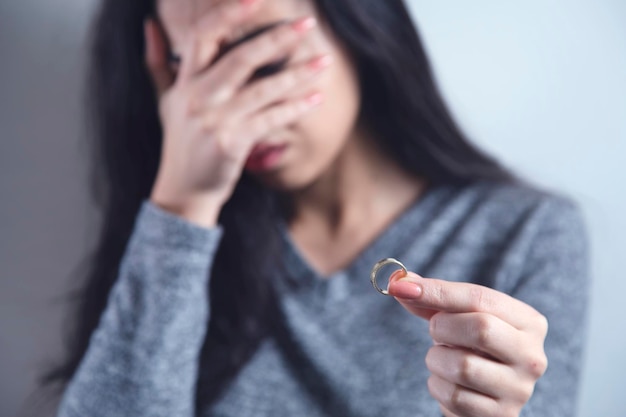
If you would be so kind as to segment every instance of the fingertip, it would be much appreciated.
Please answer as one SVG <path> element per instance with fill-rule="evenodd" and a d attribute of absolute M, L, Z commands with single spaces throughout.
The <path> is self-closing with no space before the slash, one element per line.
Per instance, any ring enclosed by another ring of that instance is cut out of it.
<path fill-rule="evenodd" d="M 425 278 L 416 273 L 407 270 L 407 274 L 402 276 L 403 275 L 399 276 L 397 280 L 400 281 L 412 283 L 417 284 L 422 284 L 424 279 Z"/>
<path fill-rule="evenodd" d="M 423 280 L 424 278 L 424 277 L 412 271 L 407 271 L 407 278 L 410 278 L 416 280 Z"/>
<path fill-rule="evenodd" d="M 403 278 L 390 282 L 388 287 L 388 291 L 389 295 L 399 298 L 404 299 L 417 299 L 421 297 L 423 293 L 423 289 L 421 285 L 411 281 L 406 280 L 405 278 Z"/>
<path fill-rule="evenodd" d="M 399 269 L 395 271 L 389 276 L 388 283 L 388 285 L 400 279 L 405 276 L 405 273 L 403 269 Z"/>
<path fill-rule="evenodd" d="M 398 269 L 391 274 L 388 281 L 387 290 L 390 295 L 400 298 L 407 299 L 415 299 L 420 297 L 423 292 L 423 288 L 421 284 L 422 277 L 416 273 L 402 269 Z"/>

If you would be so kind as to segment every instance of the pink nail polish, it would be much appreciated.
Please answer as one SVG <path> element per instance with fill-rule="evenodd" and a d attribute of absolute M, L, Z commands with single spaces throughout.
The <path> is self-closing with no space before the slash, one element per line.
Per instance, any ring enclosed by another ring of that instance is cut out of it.
<path fill-rule="evenodd" d="M 391 274 L 389 278 L 389 283 L 396 281 L 404 277 L 405 275 L 404 271 L 402 269 L 398 269 Z"/>
<path fill-rule="evenodd" d="M 301 33 L 306 31 L 312 28 L 316 25 L 317 22 L 315 18 L 310 16 L 308 17 L 300 18 L 296 20 L 296 21 L 292 23 L 292 28 L 296 31 Z"/>
<path fill-rule="evenodd" d="M 329 66 L 332 62 L 333 61 L 332 56 L 328 55 L 322 55 L 322 56 L 315 58 L 309 62 L 308 66 L 313 70 L 319 70 Z"/>
<path fill-rule="evenodd" d="M 423 292 L 422 287 L 418 284 L 406 281 L 400 280 L 398 281 L 393 281 L 389 286 L 389 291 L 390 295 L 400 298 L 407 299 L 415 299 L 420 298 Z"/>

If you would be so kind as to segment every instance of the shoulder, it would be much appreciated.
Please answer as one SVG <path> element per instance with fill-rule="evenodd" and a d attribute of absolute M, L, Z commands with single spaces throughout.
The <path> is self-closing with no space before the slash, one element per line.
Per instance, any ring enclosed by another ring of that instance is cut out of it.
<path fill-rule="evenodd" d="M 526 265 L 524 269 L 538 267 L 548 262 L 569 262 L 581 265 L 587 261 L 589 247 L 587 226 L 581 206 L 573 197 L 562 192 L 544 189 L 529 184 L 508 184 L 478 183 L 467 188 L 465 192 L 476 195 L 478 210 L 484 223 L 484 240 L 495 242 L 515 254 L 514 258 Z"/>
<path fill-rule="evenodd" d="M 564 281 L 559 277 L 570 276 L 570 280 L 583 281 L 587 275 L 589 246 L 586 225 L 580 205 L 570 196 L 562 192 L 544 189 L 528 184 L 509 184 L 480 182 L 466 187 L 458 192 L 459 198 L 471 203 L 466 205 L 464 216 L 459 227 L 462 242 L 481 254 L 482 266 L 488 266 L 480 270 L 481 282 L 508 293 L 514 293 L 529 276 L 534 276 L 548 286 Z M 489 268 L 495 268 L 496 273 L 492 276 L 488 275 Z"/>
<path fill-rule="evenodd" d="M 435 222 L 440 224 L 436 231 L 445 233 L 457 246 L 474 249 L 492 257 L 514 253 L 516 257 L 536 251 L 535 245 L 546 249 L 546 253 L 555 250 L 582 252 L 586 250 L 587 234 L 584 217 L 578 203 L 565 193 L 547 190 L 540 187 L 522 183 L 498 183 L 482 181 L 459 188 L 446 188 L 442 205 L 438 207 L 435 216 Z"/>
<path fill-rule="evenodd" d="M 585 222 L 581 207 L 572 197 L 562 192 L 544 189 L 534 185 L 519 183 L 506 183 L 478 182 L 465 188 L 462 192 L 467 194 L 474 202 L 476 212 L 494 228 L 505 227 L 525 226 L 537 233 L 551 229 L 570 229 L 574 232 L 581 232 Z"/>

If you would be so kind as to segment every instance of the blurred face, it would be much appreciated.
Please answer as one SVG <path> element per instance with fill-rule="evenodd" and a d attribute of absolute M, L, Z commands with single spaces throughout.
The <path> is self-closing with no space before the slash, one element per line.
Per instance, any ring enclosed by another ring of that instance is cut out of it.
<path fill-rule="evenodd" d="M 321 92 L 323 103 L 293 123 L 263 139 L 261 143 L 281 146 L 275 163 L 263 169 L 247 167 L 247 170 L 268 186 L 286 191 L 302 188 L 312 183 L 331 167 L 344 148 L 354 130 L 359 108 L 360 98 L 357 75 L 348 54 L 316 11 L 313 0 L 265 0 L 258 11 L 241 27 L 234 28 L 232 34 L 227 41 L 234 41 L 262 26 L 287 19 L 291 20 L 306 15 L 314 15 L 318 20 L 318 26 L 308 34 L 292 55 L 288 65 L 305 62 L 316 55 L 327 53 L 333 56 L 333 64 L 315 80 L 287 95 L 286 99 L 301 97 L 314 90 Z M 159 0 L 158 11 L 173 52 L 181 49 L 183 40 L 192 23 L 201 18 L 204 13 L 211 13 L 211 8 L 219 2 L 215 0 Z"/>

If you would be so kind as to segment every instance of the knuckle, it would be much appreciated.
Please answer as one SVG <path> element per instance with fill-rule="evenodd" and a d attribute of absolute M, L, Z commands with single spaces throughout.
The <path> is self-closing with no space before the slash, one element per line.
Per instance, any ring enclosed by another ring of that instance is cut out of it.
<path fill-rule="evenodd" d="M 212 92 L 207 99 L 208 103 L 213 106 L 217 106 L 222 104 L 228 101 L 231 95 L 230 87 L 226 84 L 223 84 L 218 87 Z"/>
<path fill-rule="evenodd" d="M 430 375 L 427 380 L 427 388 L 430 394 L 435 398 L 440 398 L 438 394 L 438 390 L 436 389 L 434 376 Z"/>
<path fill-rule="evenodd" d="M 431 294 L 432 300 L 435 305 L 446 305 L 450 303 L 448 303 L 449 297 L 446 292 L 442 284 L 437 284 L 432 286 Z"/>
<path fill-rule="evenodd" d="M 183 115 L 187 117 L 192 117 L 197 113 L 198 109 L 198 100 L 196 96 L 192 96 L 185 100 L 185 101 L 182 107 Z"/>
<path fill-rule="evenodd" d="M 532 376 L 537 379 L 544 375 L 547 369 L 548 365 L 548 360 L 546 355 L 543 353 L 530 358 L 527 362 L 526 367 L 530 374 Z"/>
<path fill-rule="evenodd" d="M 464 356 L 461 360 L 458 370 L 458 375 L 459 383 L 463 385 L 467 385 L 476 380 L 478 372 L 474 362 L 469 356 Z"/>
<path fill-rule="evenodd" d="M 489 311 L 490 308 L 487 295 L 482 287 L 472 287 L 470 290 L 470 300 L 473 300 L 470 302 L 471 308 L 475 311 Z"/>
<path fill-rule="evenodd" d="M 198 115 L 196 119 L 200 119 L 202 124 L 205 129 L 213 131 L 220 123 L 222 119 L 216 110 L 212 110 L 210 111 L 203 111 L 202 113 L 198 112 Z"/>
<path fill-rule="evenodd" d="M 219 134 L 216 133 L 214 126 L 211 122 L 211 121 L 209 117 L 205 117 L 200 124 L 200 134 L 204 137 L 210 137 L 215 139 L 219 139 Z"/>
<path fill-rule="evenodd" d="M 212 132 L 216 131 L 218 126 L 224 123 L 221 123 L 223 118 L 214 111 L 205 111 L 200 114 L 196 117 L 191 120 L 191 122 L 199 122 L 204 132 L 208 131 Z"/>
<path fill-rule="evenodd" d="M 435 347 L 431 347 L 428 351 L 425 357 L 425 362 L 427 369 L 428 369 L 432 372 L 434 369 L 435 362 L 434 359 L 435 354 L 436 355 L 435 350 L 434 352 Z"/>
<path fill-rule="evenodd" d="M 437 338 L 437 333 L 439 329 L 440 313 L 435 313 L 431 318 L 429 322 L 429 333 L 436 342 Z"/>
<path fill-rule="evenodd" d="M 459 385 L 455 385 L 451 391 L 450 396 L 448 400 L 450 407 L 454 411 L 463 413 L 470 409 L 470 404 L 468 403 L 468 399 L 463 389 Z"/>
<path fill-rule="evenodd" d="M 215 143 L 216 148 L 218 152 L 224 155 L 229 155 L 229 150 L 231 142 L 229 135 L 225 131 L 221 131 L 215 132 L 217 131 L 212 130 L 210 134 L 211 138 Z"/>
<path fill-rule="evenodd" d="M 484 314 L 479 314 L 475 322 L 474 327 L 474 343 L 477 348 L 481 349 L 485 349 L 490 347 L 492 343 L 493 339 L 494 327 L 493 320 L 490 315 Z"/>
<path fill-rule="evenodd" d="M 529 383 L 525 384 L 520 384 L 519 387 L 520 391 L 519 395 L 521 402 L 525 403 L 526 402 L 530 399 L 534 392 L 535 384 L 533 383 Z"/>

